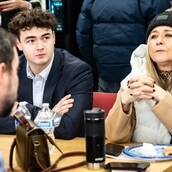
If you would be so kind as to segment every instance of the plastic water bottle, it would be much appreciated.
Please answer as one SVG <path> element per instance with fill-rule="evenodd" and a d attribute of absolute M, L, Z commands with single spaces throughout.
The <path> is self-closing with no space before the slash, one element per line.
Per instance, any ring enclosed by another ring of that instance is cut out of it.
<path fill-rule="evenodd" d="M 47 133 L 50 137 L 54 139 L 54 116 L 55 114 L 50 110 L 49 105 L 48 103 L 43 103 L 42 106 L 42 108 L 38 113 L 34 121 L 37 125 L 45 131 L 45 133 Z"/>
<path fill-rule="evenodd" d="M 54 112 L 54 117 L 53 121 L 54 123 L 54 127 L 58 127 L 60 124 L 60 123 L 62 116 L 60 113 Z"/>
<path fill-rule="evenodd" d="M 21 102 L 19 102 L 19 105 L 18 110 L 22 112 L 24 114 L 25 114 L 26 119 L 31 120 L 31 114 L 27 107 L 26 106 L 27 102 L 25 101 Z"/>
<path fill-rule="evenodd" d="M 17 109 L 19 112 L 23 113 L 25 117 L 27 120 L 31 120 L 31 114 L 27 107 L 26 106 L 27 102 L 25 101 L 21 101 L 23 102 L 19 102 L 19 105 Z M 15 128 L 18 128 L 16 127 L 20 124 L 19 123 L 16 119 L 15 122 Z"/>

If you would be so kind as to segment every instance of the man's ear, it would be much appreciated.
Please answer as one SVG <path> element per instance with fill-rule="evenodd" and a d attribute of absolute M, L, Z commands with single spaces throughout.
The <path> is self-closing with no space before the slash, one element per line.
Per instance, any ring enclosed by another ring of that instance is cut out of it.
<path fill-rule="evenodd" d="M 8 71 L 6 70 L 8 70 L 6 64 L 2 62 L 1 64 L 0 62 L 0 77 L 2 80 L 3 82 L 5 75 L 6 77 L 6 75 Z"/>
<path fill-rule="evenodd" d="M 21 51 L 22 51 L 22 47 L 20 42 L 21 41 L 17 40 L 17 48 Z"/>
<path fill-rule="evenodd" d="M 55 31 L 53 31 L 53 33 L 54 45 L 55 45 L 56 40 Z"/>

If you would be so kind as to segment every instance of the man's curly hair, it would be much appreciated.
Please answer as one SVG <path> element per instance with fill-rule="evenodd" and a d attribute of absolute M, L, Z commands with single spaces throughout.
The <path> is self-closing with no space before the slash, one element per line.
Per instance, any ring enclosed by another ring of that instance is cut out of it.
<path fill-rule="evenodd" d="M 20 31 L 23 30 L 29 30 L 34 27 L 43 28 L 48 28 L 53 30 L 54 31 L 57 24 L 57 20 L 56 19 L 51 13 L 47 11 L 43 11 L 43 10 L 39 8 L 34 8 L 36 9 L 26 10 L 22 11 L 16 15 L 8 25 L 8 27 L 9 31 L 16 35 L 18 38 L 19 40 L 20 36 Z"/>

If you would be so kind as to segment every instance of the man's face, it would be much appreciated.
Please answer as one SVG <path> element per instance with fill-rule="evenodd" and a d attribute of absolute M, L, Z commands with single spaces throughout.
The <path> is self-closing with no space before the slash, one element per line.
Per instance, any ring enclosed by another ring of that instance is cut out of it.
<path fill-rule="evenodd" d="M 37 69 L 38 68 L 43 70 L 50 62 L 52 58 L 54 52 L 55 36 L 54 32 L 50 29 L 44 28 L 40 28 L 34 27 L 29 30 L 21 30 L 20 33 L 20 38 L 18 46 L 19 49 L 22 50 L 28 62 L 31 69 Z"/>
<path fill-rule="evenodd" d="M 0 116 L 3 117 L 4 117 L 10 114 L 11 110 L 13 105 L 16 100 L 17 96 L 18 84 L 18 80 L 17 71 L 19 63 L 18 55 L 17 50 L 16 48 L 13 48 L 15 56 L 12 62 L 12 68 L 10 72 L 4 67 L 4 70 L 2 66 L 4 64 L 0 64 L 0 76 L 1 74 L 0 83 L 0 93 L 1 91 L 0 100 Z"/>

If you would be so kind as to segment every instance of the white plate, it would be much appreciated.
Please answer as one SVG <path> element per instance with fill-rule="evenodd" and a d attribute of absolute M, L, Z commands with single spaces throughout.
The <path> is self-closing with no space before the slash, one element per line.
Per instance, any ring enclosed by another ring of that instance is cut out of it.
<path fill-rule="evenodd" d="M 143 145 L 129 147 L 124 149 L 123 152 L 124 154 L 133 158 L 144 160 L 156 161 L 171 160 L 172 160 L 172 155 L 168 156 L 165 156 L 164 153 L 164 149 L 169 146 L 172 146 L 172 145 L 162 144 L 158 145 L 153 145 L 155 149 L 156 153 L 156 157 L 155 155 L 151 155 L 150 151 L 148 150 L 146 151 L 144 146 L 143 148 Z"/>

